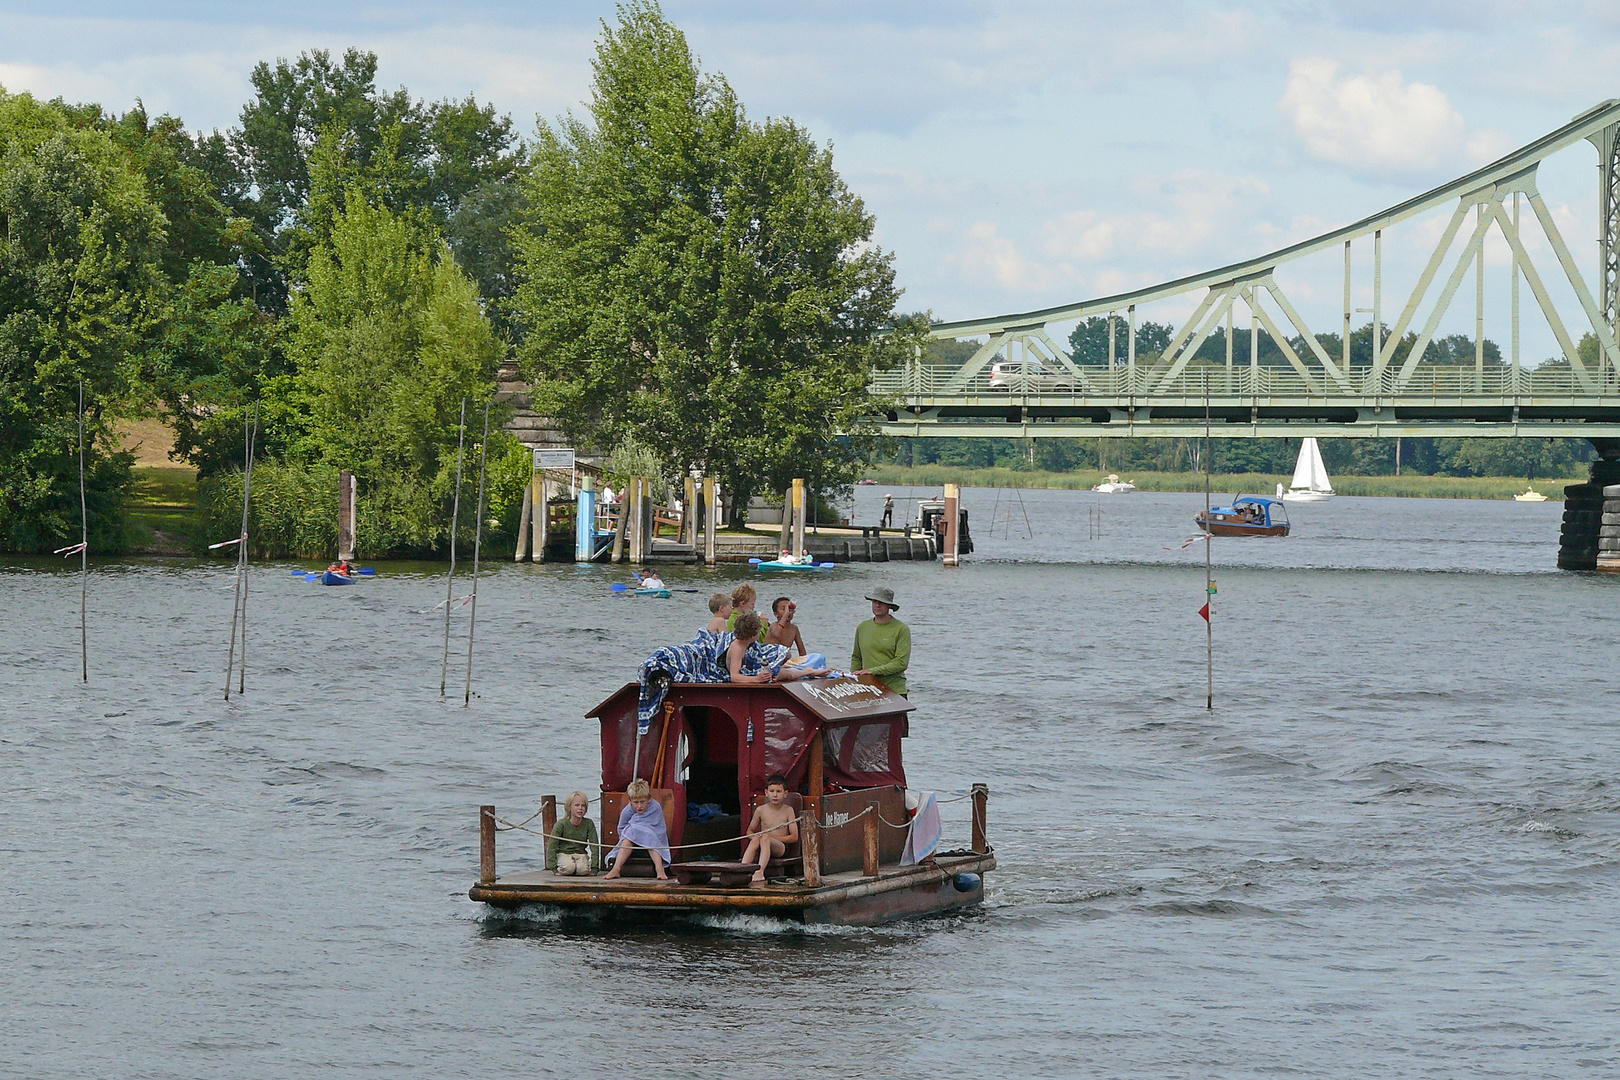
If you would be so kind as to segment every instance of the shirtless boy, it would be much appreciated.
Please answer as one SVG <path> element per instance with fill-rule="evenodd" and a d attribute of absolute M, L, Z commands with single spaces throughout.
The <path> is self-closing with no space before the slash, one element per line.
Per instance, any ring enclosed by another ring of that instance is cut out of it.
<path fill-rule="evenodd" d="M 799 655 L 807 655 L 808 651 L 803 641 L 801 632 L 793 620 L 797 607 L 789 597 L 780 597 L 773 601 L 772 610 L 776 620 L 769 625 L 765 638 L 766 644 L 776 644 L 788 647 L 790 656 L 796 647 Z"/>
<path fill-rule="evenodd" d="M 718 634 L 727 630 L 727 623 L 732 611 L 732 601 L 730 595 L 725 593 L 717 593 L 712 595 L 709 601 L 709 607 L 712 616 L 705 628 L 707 632 Z"/>
<path fill-rule="evenodd" d="M 765 791 L 766 801 L 755 809 L 747 830 L 752 836 L 742 859 L 744 863 L 758 863 L 759 869 L 753 874 L 752 883 L 763 884 L 766 880 L 766 872 L 770 859 L 784 855 L 787 845 L 798 841 L 797 814 L 785 801 L 786 781 L 780 773 L 768 777 Z"/>

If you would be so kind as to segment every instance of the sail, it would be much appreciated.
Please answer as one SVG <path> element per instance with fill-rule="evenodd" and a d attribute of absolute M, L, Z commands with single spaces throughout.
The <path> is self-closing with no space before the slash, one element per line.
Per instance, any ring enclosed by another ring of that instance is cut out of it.
<path fill-rule="evenodd" d="M 1306 437 L 1302 442 L 1289 490 L 1331 493 L 1332 488 L 1317 440 L 1313 437 Z"/>
<path fill-rule="evenodd" d="M 1309 444 L 1312 459 L 1310 488 L 1314 491 L 1326 493 L 1333 490 L 1317 440 L 1313 437 L 1306 440 Z"/>

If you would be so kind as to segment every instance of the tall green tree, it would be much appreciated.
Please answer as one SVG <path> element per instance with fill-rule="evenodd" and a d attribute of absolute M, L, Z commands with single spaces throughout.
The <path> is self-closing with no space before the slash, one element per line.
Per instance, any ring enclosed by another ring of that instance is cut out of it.
<path fill-rule="evenodd" d="M 123 543 L 120 504 L 129 483 L 129 459 L 109 446 L 110 412 L 130 394 L 140 357 L 159 320 L 166 223 L 140 172 L 106 132 L 84 123 L 83 113 L 0 90 L 0 550 L 40 551 L 78 534 L 77 418 L 79 386 L 83 384 L 87 416 L 85 436 L 93 543 L 103 551 Z"/>
<path fill-rule="evenodd" d="M 876 443 L 865 420 L 876 406 L 866 388 L 871 369 L 895 363 L 918 344 L 913 330 L 878 335 L 895 321 L 896 290 L 891 257 L 870 244 L 874 219 L 836 173 L 830 152 L 788 119 L 751 123 L 723 76 L 701 74 L 684 37 L 651 1 L 621 5 L 617 26 L 604 26 L 595 59 L 589 122 L 571 116 L 540 128 L 527 181 L 529 208 L 514 236 L 519 284 L 511 309 L 525 336 L 520 357 L 538 397 L 575 437 L 606 445 L 628 437 L 660 450 L 671 478 L 693 467 L 719 475 L 740 506 L 753 491 L 778 490 L 797 475 L 826 490 L 849 482 Z"/>
<path fill-rule="evenodd" d="M 288 439 L 290 460 L 307 465 L 355 469 L 362 482 L 361 540 L 366 551 L 399 554 L 435 552 L 447 536 L 460 403 L 465 394 L 475 414 L 491 396 L 502 347 L 482 309 L 475 284 L 462 272 L 437 232 L 416 218 L 373 204 L 355 187 L 334 219 L 328 240 L 311 253 L 306 286 L 294 297 L 288 348 L 299 374 L 270 386 L 267 396 L 300 431 Z M 492 455 L 499 460 L 511 452 L 510 438 L 492 432 Z"/>

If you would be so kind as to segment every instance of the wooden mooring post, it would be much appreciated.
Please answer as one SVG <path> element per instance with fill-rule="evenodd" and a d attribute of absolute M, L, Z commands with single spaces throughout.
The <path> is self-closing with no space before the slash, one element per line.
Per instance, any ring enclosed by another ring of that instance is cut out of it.
<path fill-rule="evenodd" d="M 792 541 L 790 549 L 796 556 L 805 551 L 806 512 L 806 487 L 803 478 L 794 478 L 792 488 L 793 522 Z"/>
<path fill-rule="evenodd" d="M 972 826 L 972 850 L 978 854 L 985 854 L 989 851 L 986 834 L 986 817 L 988 786 L 982 783 L 976 783 L 971 786 Z"/>
<path fill-rule="evenodd" d="M 704 544 L 704 561 L 706 565 L 714 566 L 716 556 L 716 540 L 718 528 L 719 502 L 716 481 L 711 477 L 704 477 L 703 482 L 703 498 L 705 507 L 704 522 L 705 531 Z"/>
<path fill-rule="evenodd" d="M 697 499 L 698 488 L 696 478 L 689 475 L 684 478 L 684 499 L 681 515 L 681 531 L 678 539 L 680 543 L 691 545 L 694 549 L 698 546 L 699 540 L 697 525 L 699 518 Z"/>
<path fill-rule="evenodd" d="M 557 822 L 557 800 L 555 795 L 544 795 L 542 799 L 542 819 L 544 835 L 549 838 Z"/>
<path fill-rule="evenodd" d="M 480 884 L 493 884 L 496 879 L 496 832 L 495 809 L 494 805 L 482 805 L 480 809 Z"/>
<path fill-rule="evenodd" d="M 533 506 L 533 491 L 531 486 L 525 488 L 519 523 L 514 561 L 520 563 L 530 560 L 530 528 Z"/>
<path fill-rule="evenodd" d="M 340 470 L 340 497 L 338 539 L 339 559 L 343 561 L 352 561 L 355 557 L 357 523 L 356 519 L 357 509 L 356 484 L 354 474 L 349 470 Z"/>
<path fill-rule="evenodd" d="M 959 551 L 960 545 L 959 510 L 960 494 L 958 484 L 948 483 L 944 485 L 944 504 L 945 530 L 942 555 L 944 567 L 956 567 L 960 565 Z"/>
<path fill-rule="evenodd" d="M 550 503 L 554 484 L 542 474 L 536 474 L 533 485 L 534 516 L 532 526 L 532 562 L 543 562 L 549 538 Z"/>

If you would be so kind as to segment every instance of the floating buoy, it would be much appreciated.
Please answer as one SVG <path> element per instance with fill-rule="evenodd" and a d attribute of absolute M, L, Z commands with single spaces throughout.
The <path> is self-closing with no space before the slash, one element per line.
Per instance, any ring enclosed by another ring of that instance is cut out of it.
<path fill-rule="evenodd" d="M 982 879 L 977 873 L 963 872 L 955 875 L 953 879 L 953 885 L 958 892 L 968 893 L 979 890 L 982 886 Z"/>

